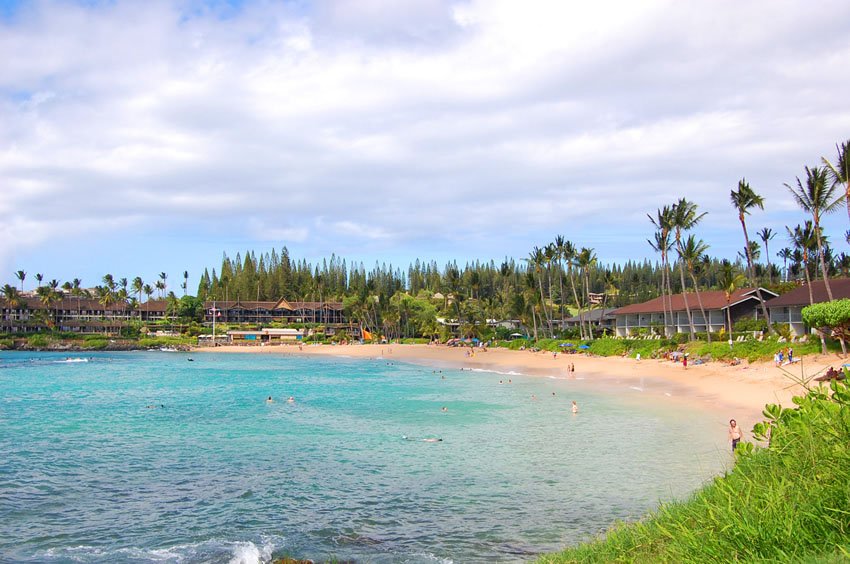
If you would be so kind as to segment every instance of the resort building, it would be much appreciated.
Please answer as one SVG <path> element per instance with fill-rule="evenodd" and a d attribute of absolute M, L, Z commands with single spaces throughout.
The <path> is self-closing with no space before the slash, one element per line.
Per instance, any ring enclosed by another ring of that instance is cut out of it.
<path fill-rule="evenodd" d="M 215 315 L 215 322 L 238 324 L 247 324 L 262 325 L 274 322 L 283 323 L 314 323 L 328 325 L 339 325 L 347 323 L 343 309 L 343 304 L 339 302 L 303 302 L 281 299 L 277 301 L 208 301 L 204 303 L 205 315 L 205 322 L 211 324 Z"/>
<path fill-rule="evenodd" d="M 103 304 L 98 299 L 66 296 L 48 305 L 35 297 L 21 297 L 15 304 L 0 298 L 0 333 L 32 333 L 52 329 L 65 332 L 113 334 L 119 332 L 131 320 L 150 322 L 166 319 L 167 300 L 152 300 L 141 304 L 134 310 L 125 302 Z"/>
<path fill-rule="evenodd" d="M 823 280 L 817 280 L 808 285 L 804 284 L 766 303 L 771 324 L 787 325 L 794 336 L 801 336 L 810 331 L 803 322 L 801 310 L 812 303 L 828 302 L 829 298 Z M 850 298 L 850 279 L 844 278 L 840 279 L 830 279 L 829 284 L 834 299 Z"/>
<path fill-rule="evenodd" d="M 580 323 L 590 323 L 593 327 L 613 333 L 615 326 L 616 319 L 613 313 L 617 308 L 597 308 L 582 312 L 581 316 L 577 315 L 564 320 L 563 325 L 564 328 L 578 328 Z"/>
<path fill-rule="evenodd" d="M 298 329 L 283 328 L 279 329 L 275 328 L 266 328 L 256 331 L 228 331 L 227 334 L 229 343 L 250 345 L 261 344 L 279 344 L 285 342 L 294 342 L 302 340 L 304 332 Z"/>
<path fill-rule="evenodd" d="M 700 296 L 707 319 L 703 317 L 696 294 L 691 292 L 660 297 L 642 303 L 629 305 L 616 309 L 611 313 L 615 318 L 616 336 L 623 337 L 635 336 L 640 334 L 672 336 L 677 333 L 690 333 L 687 311 L 689 307 L 696 332 L 718 332 L 727 325 L 727 309 L 733 326 L 736 320 L 747 317 L 758 318 L 762 315 L 756 288 L 737 289 L 728 299 L 724 291 L 708 291 L 700 292 Z M 760 287 L 761 294 L 766 304 L 778 294 Z"/>

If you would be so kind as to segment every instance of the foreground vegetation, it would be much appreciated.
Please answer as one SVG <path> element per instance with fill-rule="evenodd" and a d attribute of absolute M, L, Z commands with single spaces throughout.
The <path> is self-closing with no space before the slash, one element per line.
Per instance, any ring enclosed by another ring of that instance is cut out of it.
<path fill-rule="evenodd" d="M 830 387 L 813 388 L 805 397 L 794 397 L 795 409 L 769 405 L 764 409 L 765 421 L 754 426 L 753 435 L 770 446 L 759 448 L 750 443 L 740 443 L 735 468 L 711 483 L 687 501 L 665 504 L 640 522 L 615 525 L 604 537 L 553 555 L 541 556 L 540 563 L 606 562 L 850 562 L 850 388 L 844 383 L 833 381 Z"/>

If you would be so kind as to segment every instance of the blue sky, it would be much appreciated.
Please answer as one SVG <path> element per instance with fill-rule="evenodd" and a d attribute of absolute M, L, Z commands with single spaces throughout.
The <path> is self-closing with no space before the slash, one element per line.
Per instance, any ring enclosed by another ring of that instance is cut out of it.
<path fill-rule="evenodd" d="M 203 269 L 219 265 L 221 254 L 288 247 L 292 255 L 316 261 L 333 254 L 370 265 L 378 261 L 405 266 L 415 258 L 458 261 L 521 258 L 559 234 L 595 250 L 603 264 L 650 257 L 648 213 L 684 195 L 709 214 L 696 233 L 711 246 L 711 255 L 733 258 L 742 245 L 739 225 L 727 199 L 742 176 L 766 199 L 766 210 L 752 215 L 752 230 L 767 226 L 780 233 L 770 251 L 785 245 L 784 227 L 803 220 L 783 185 L 835 152 L 835 144 L 850 137 L 850 109 L 847 105 L 850 3 L 826 0 L 815 10 L 802 1 L 706 2 L 512 2 L 497 0 L 387 2 L 375 0 L 324 2 L 0 2 L 0 282 L 12 282 L 15 269 L 94 286 L 104 273 L 152 280 L 163 270 L 175 281 L 188 269 L 192 288 Z M 827 231 L 841 252 L 848 217 L 844 211 L 827 219 Z"/>

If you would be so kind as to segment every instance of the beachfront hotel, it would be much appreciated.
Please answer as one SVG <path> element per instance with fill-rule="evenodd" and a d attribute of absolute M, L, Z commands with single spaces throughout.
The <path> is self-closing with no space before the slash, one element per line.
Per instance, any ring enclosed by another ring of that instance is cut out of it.
<path fill-rule="evenodd" d="M 759 298 L 755 288 L 735 290 L 728 299 L 724 291 L 702 291 L 698 300 L 696 294 L 691 292 L 659 297 L 648 301 L 619 308 L 610 313 L 615 319 L 616 337 L 629 337 L 643 334 L 669 337 L 678 333 L 690 333 L 690 327 L 687 310 L 689 309 L 696 332 L 718 332 L 727 326 L 727 309 L 732 323 L 743 318 L 758 318 L 762 315 Z M 760 287 L 761 295 L 766 304 L 779 294 Z M 700 300 L 705 311 L 704 318 L 700 306 Z"/>
<path fill-rule="evenodd" d="M 116 334 L 132 320 L 148 323 L 160 322 L 166 319 L 168 300 L 150 300 L 133 309 L 125 302 L 102 304 L 98 299 L 67 296 L 48 305 L 35 297 L 21 297 L 16 304 L 0 298 L 0 333 L 32 333 L 53 329 L 64 332 Z"/>
<path fill-rule="evenodd" d="M 134 308 L 122 301 L 104 305 L 97 299 L 65 296 L 49 305 L 35 297 L 21 297 L 16 303 L 0 298 L 0 333 L 13 334 L 35 333 L 52 329 L 63 332 L 115 335 L 132 322 L 147 324 L 167 324 L 170 316 L 167 300 L 151 300 L 139 304 Z M 257 326 L 272 324 L 322 324 L 332 329 L 348 326 L 341 302 L 292 302 L 282 299 L 275 302 L 204 302 L 204 323 L 212 325 L 214 315 L 216 322 L 237 325 L 243 324 Z"/>
<path fill-rule="evenodd" d="M 787 325 L 794 336 L 802 336 L 810 331 L 802 320 L 802 309 L 812 303 L 818 303 L 830 301 L 823 280 L 817 280 L 808 285 L 804 284 L 766 303 L 771 324 Z M 829 279 L 830 289 L 834 299 L 841 299 L 850 298 L 850 278 Z"/>

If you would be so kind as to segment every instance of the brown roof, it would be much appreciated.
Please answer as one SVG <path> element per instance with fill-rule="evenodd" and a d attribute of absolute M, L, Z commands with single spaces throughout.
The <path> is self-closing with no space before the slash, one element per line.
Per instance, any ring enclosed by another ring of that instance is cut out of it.
<path fill-rule="evenodd" d="M 216 301 L 215 304 L 216 309 L 222 310 L 237 309 L 266 309 L 271 310 L 278 303 L 274 301 L 245 301 L 237 300 L 235 301 Z M 212 301 L 206 301 L 204 304 L 205 309 L 210 309 L 214 306 Z"/>
<path fill-rule="evenodd" d="M 771 307 L 805 306 L 810 304 L 808 286 L 805 284 L 802 285 L 770 301 L 767 306 Z M 834 299 L 850 298 L 850 279 L 846 278 L 839 279 L 830 279 L 829 283 Z M 814 302 L 816 303 L 829 301 L 824 282 L 822 280 L 812 281 L 811 285 Z"/>
<path fill-rule="evenodd" d="M 686 311 L 685 302 L 682 293 L 674 295 L 665 302 L 659 297 L 642 303 L 627 305 L 616 310 L 611 314 L 616 315 L 650 313 L 660 313 L 664 311 L 666 306 L 667 311 L 677 311 Z M 702 291 L 700 296 L 704 310 L 711 310 L 724 309 L 728 303 L 724 291 Z M 737 289 L 731 296 L 730 304 L 734 304 L 743 300 L 750 299 L 757 301 L 756 293 L 754 288 Z M 692 310 L 699 310 L 699 301 L 695 293 L 687 292 L 687 306 Z M 762 295 L 766 301 L 777 294 L 761 288 Z"/>
<path fill-rule="evenodd" d="M 51 303 L 49 310 L 70 310 L 74 311 L 78 310 L 111 311 L 124 311 L 128 307 L 126 302 L 117 302 L 105 307 L 96 299 L 90 298 L 79 298 L 66 297 L 57 301 Z M 49 308 L 39 298 L 33 297 L 25 297 L 21 299 L 28 310 L 42 310 Z M 5 299 L 0 299 L 0 308 L 8 308 L 8 301 Z"/>
<path fill-rule="evenodd" d="M 125 302 L 120 301 L 112 303 L 107 306 L 103 306 L 97 298 L 86 298 L 64 297 L 64 298 L 50 304 L 50 310 L 83 311 L 124 311 L 129 310 L 129 305 Z M 138 309 L 148 312 L 166 311 L 168 302 L 165 300 L 150 300 L 150 301 L 139 304 Z M 38 297 L 22 297 L 21 299 L 26 305 L 25 309 L 32 310 L 38 310 L 49 309 Z M 0 309 L 4 309 L 8 307 L 8 303 L 6 299 L 0 299 Z"/>
<path fill-rule="evenodd" d="M 343 304 L 339 302 L 316 302 L 288 301 L 283 298 L 277 301 L 215 301 L 215 307 L 219 310 L 225 310 L 242 308 L 247 310 L 258 309 L 256 308 L 271 310 L 286 310 L 293 311 L 307 309 L 312 309 L 317 310 L 322 308 L 333 310 L 343 310 Z M 206 301 L 204 305 L 206 310 L 210 310 L 213 305 L 213 301 Z"/>

